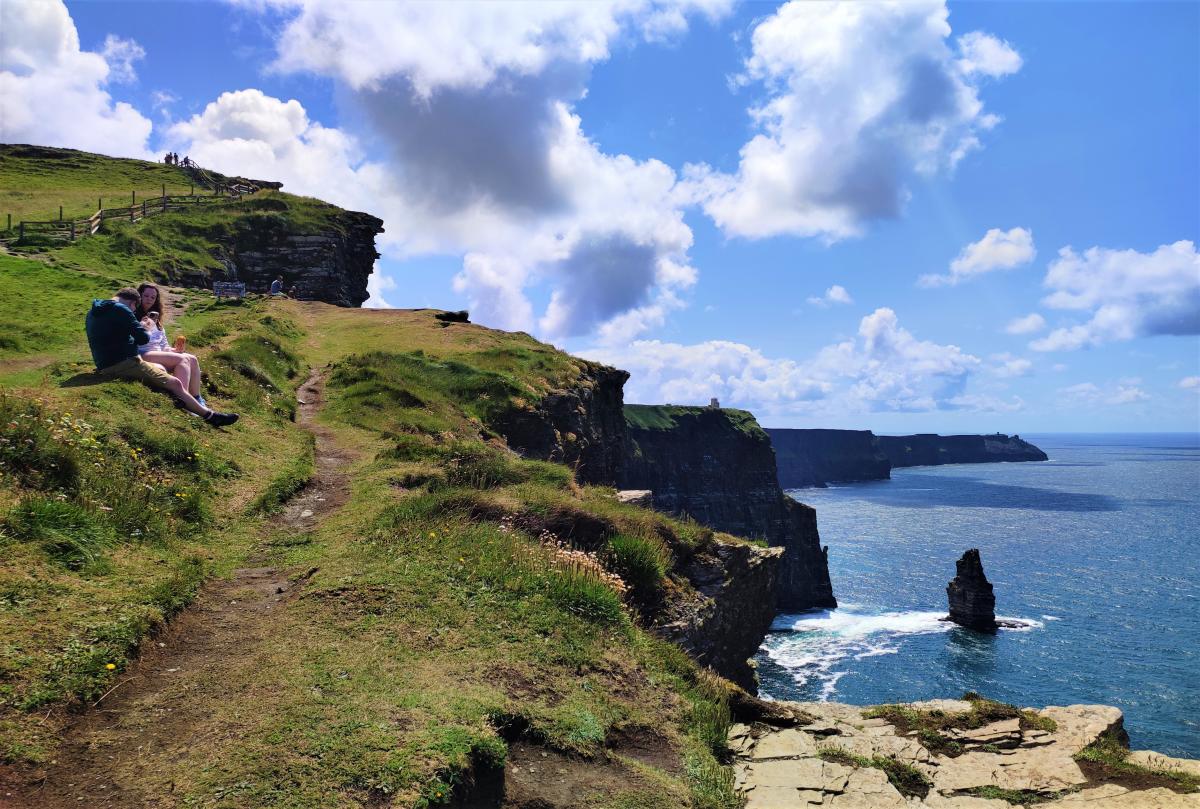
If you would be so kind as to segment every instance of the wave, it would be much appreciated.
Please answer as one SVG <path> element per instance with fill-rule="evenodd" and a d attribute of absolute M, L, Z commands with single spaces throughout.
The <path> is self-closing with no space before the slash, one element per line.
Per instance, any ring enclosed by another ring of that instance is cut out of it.
<path fill-rule="evenodd" d="M 838 681 L 851 672 L 842 664 L 848 661 L 899 653 L 904 637 L 947 632 L 956 629 L 955 625 L 943 619 L 946 611 L 911 610 L 903 611 L 872 611 L 853 605 L 844 605 L 837 609 L 778 615 L 772 625 L 773 635 L 764 643 L 763 650 L 771 661 L 785 669 L 797 684 L 821 701 L 830 700 L 836 693 Z M 1003 631 L 1029 631 L 1043 627 L 1044 623 L 1035 619 L 999 617 L 1000 619 L 1022 623 L 1021 629 Z"/>

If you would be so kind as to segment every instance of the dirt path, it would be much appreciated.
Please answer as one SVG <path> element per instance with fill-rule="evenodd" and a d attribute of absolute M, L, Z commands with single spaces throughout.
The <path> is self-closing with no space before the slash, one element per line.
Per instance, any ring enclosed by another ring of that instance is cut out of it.
<path fill-rule="evenodd" d="M 224 671 L 252 664 L 272 632 L 274 614 L 288 604 L 311 571 L 252 566 L 235 571 L 230 578 L 209 583 L 190 608 L 180 615 L 162 635 L 145 644 L 146 651 L 96 706 L 65 728 L 58 756 L 19 793 L 6 798 L 0 791 L 0 809 L 35 807 L 139 807 L 174 806 L 173 783 L 157 783 L 152 773 L 165 771 L 164 763 L 185 760 L 198 734 L 237 734 L 237 727 L 222 727 L 214 712 L 223 698 Z M 316 435 L 316 472 L 313 481 L 289 503 L 273 526 L 299 533 L 311 530 L 320 520 L 346 502 L 350 491 L 345 468 L 352 458 L 314 418 L 323 401 L 323 379 L 315 370 L 299 391 L 298 422 Z M 251 566 L 265 561 L 260 553 L 247 559 Z"/>

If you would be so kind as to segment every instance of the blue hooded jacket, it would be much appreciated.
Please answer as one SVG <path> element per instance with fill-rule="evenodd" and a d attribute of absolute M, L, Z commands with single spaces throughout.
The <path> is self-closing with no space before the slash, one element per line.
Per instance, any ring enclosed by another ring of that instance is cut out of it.
<path fill-rule="evenodd" d="M 119 301 L 96 299 L 86 317 L 85 327 L 88 341 L 96 368 L 100 370 L 138 356 L 137 346 L 149 343 L 149 335 L 129 307 Z"/>

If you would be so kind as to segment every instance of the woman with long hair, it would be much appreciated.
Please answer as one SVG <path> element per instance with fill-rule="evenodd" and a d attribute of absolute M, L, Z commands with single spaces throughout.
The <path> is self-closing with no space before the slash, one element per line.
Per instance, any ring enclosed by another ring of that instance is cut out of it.
<path fill-rule="evenodd" d="M 181 381 L 190 394 L 204 405 L 204 401 L 200 393 L 201 374 L 198 359 L 194 354 L 173 350 L 168 342 L 163 321 L 163 310 L 162 297 L 157 286 L 150 283 L 143 283 L 137 287 L 140 297 L 135 314 L 151 336 L 150 342 L 137 348 L 143 360 L 161 365 L 170 373 Z"/>

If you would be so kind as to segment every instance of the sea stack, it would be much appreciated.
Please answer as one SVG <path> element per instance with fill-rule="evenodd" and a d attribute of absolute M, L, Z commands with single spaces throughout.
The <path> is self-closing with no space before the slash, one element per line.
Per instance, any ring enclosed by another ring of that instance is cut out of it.
<path fill-rule="evenodd" d="M 969 549 L 956 563 L 957 570 L 955 578 L 949 582 L 947 589 L 949 608 L 948 620 L 967 628 L 982 632 L 995 632 L 999 628 L 995 616 L 995 598 L 992 585 L 985 576 L 978 549 Z"/>

